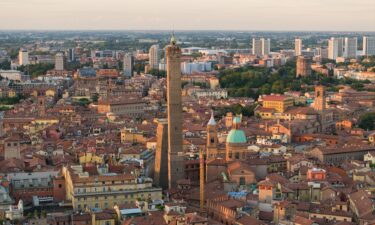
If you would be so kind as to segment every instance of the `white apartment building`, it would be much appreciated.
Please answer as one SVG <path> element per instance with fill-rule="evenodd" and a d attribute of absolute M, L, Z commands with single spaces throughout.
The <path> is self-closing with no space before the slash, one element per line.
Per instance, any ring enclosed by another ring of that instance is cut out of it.
<path fill-rule="evenodd" d="M 149 61 L 150 67 L 154 69 L 158 69 L 159 65 L 160 57 L 159 49 L 159 45 L 152 45 L 149 50 Z"/>
<path fill-rule="evenodd" d="M 375 37 L 365 37 L 367 36 L 363 37 L 363 55 L 368 56 L 375 55 Z"/>
<path fill-rule="evenodd" d="M 343 55 L 343 39 L 341 38 L 336 38 L 332 37 L 328 42 L 328 58 L 334 60 L 338 57 L 342 57 Z"/>
<path fill-rule="evenodd" d="M 29 63 L 29 58 L 28 51 L 25 49 L 20 49 L 18 58 L 19 62 L 19 65 L 28 65 Z"/>
<path fill-rule="evenodd" d="M 298 39 L 300 38 L 296 39 L 295 40 L 295 56 L 299 56 L 302 55 L 302 39 Z"/>
<path fill-rule="evenodd" d="M 344 48 L 345 58 L 356 58 L 357 54 L 357 39 L 356 37 L 352 38 L 345 37 Z"/>
<path fill-rule="evenodd" d="M 184 74 L 189 74 L 203 72 L 208 72 L 212 71 L 212 63 L 210 62 L 199 62 L 195 61 L 197 62 L 182 62 L 181 65 L 181 72 Z"/>
<path fill-rule="evenodd" d="M 64 69 L 64 54 L 60 52 L 56 54 L 55 57 L 55 70 L 59 71 L 63 71 Z"/>

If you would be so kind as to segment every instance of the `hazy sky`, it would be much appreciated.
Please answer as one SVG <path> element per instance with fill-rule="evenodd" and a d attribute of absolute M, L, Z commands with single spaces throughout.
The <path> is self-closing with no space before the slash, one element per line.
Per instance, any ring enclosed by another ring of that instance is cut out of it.
<path fill-rule="evenodd" d="M 375 0 L 0 0 L 0 29 L 47 29 L 62 30 L 91 29 L 150 30 L 166 29 L 185 30 L 309 30 L 336 31 L 375 31 Z"/>

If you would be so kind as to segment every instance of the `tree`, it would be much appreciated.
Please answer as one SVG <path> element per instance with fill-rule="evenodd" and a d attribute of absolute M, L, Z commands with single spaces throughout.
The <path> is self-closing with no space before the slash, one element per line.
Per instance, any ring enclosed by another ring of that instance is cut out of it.
<path fill-rule="evenodd" d="M 48 63 L 40 63 L 38 64 L 32 64 L 24 66 L 25 65 L 23 65 L 18 68 L 21 72 L 25 72 L 25 73 L 30 75 L 32 77 L 36 77 L 41 75 L 45 75 L 48 70 L 52 70 L 54 68 L 54 64 Z"/>
<path fill-rule="evenodd" d="M 33 214 L 35 219 L 38 219 L 39 218 L 39 214 L 37 210 L 35 209 Z"/>
<path fill-rule="evenodd" d="M 7 60 L 6 60 L 0 63 L 0 69 L 3 70 L 10 70 L 11 68 L 11 62 Z"/>
<path fill-rule="evenodd" d="M 47 213 L 46 210 L 42 210 L 41 212 L 41 216 L 42 218 L 46 218 L 47 217 Z"/>
<path fill-rule="evenodd" d="M 95 103 L 97 103 L 99 98 L 99 95 L 96 93 L 94 93 L 92 97 L 92 101 Z"/>
<path fill-rule="evenodd" d="M 374 130 L 375 126 L 375 112 L 369 112 L 371 113 L 366 113 L 361 116 L 360 115 L 359 127 L 365 130 Z"/>
<path fill-rule="evenodd" d="M 81 98 L 75 103 L 78 104 L 79 106 L 86 107 L 90 104 L 90 100 L 86 98 Z"/>
<path fill-rule="evenodd" d="M 165 77 L 166 77 L 166 71 L 157 69 L 150 69 L 149 74 L 151 74 L 158 77 L 158 78 Z"/>

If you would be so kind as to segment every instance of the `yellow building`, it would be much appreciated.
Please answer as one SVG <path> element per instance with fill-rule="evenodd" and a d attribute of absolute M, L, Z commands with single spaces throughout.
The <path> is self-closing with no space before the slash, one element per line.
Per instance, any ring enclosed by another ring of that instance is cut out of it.
<path fill-rule="evenodd" d="M 273 109 L 280 113 L 281 113 L 285 112 L 288 108 L 293 106 L 294 104 L 294 99 L 291 97 L 283 95 L 268 95 L 262 97 L 263 105 L 264 108 Z"/>
<path fill-rule="evenodd" d="M 84 154 L 83 152 L 81 156 L 80 154 L 79 160 L 80 164 L 86 164 L 91 163 L 96 164 L 94 163 L 98 164 L 102 164 L 103 162 L 103 158 L 99 156 L 98 156 L 93 152 L 85 152 Z"/>
<path fill-rule="evenodd" d="M 133 128 L 125 128 L 121 129 L 121 143 L 146 143 L 147 139 L 147 137 L 145 137 L 144 132 L 139 131 Z"/>
<path fill-rule="evenodd" d="M 45 91 L 45 96 L 50 97 L 55 97 L 56 95 L 56 91 L 52 89 L 49 89 Z"/>
<path fill-rule="evenodd" d="M 30 126 L 28 128 L 29 132 L 32 133 L 42 130 L 52 125 L 60 123 L 58 122 L 60 121 L 56 118 L 50 117 L 52 118 L 35 118 L 32 122 Z"/>
<path fill-rule="evenodd" d="M 63 167 L 62 172 L 65 178 L 66 186 L 66 199 L 71 202 L 74 210 L 85 209 L 91 209 L 95 208 L 106 209 L 112 208 L 116 205 L 126 203 L 132 204 L 137 200 L 151 200 L 162 199 L 162 189 L 153 187 L 151 178 L 140 178 L 135 174 L 140 174 L 136 171 L 121 172 L 126 169 L 129 170 L 128 166 L 119 165 L 113 166 L 106 165 L 102 166 L 83 167 L 80 165 Z"/>

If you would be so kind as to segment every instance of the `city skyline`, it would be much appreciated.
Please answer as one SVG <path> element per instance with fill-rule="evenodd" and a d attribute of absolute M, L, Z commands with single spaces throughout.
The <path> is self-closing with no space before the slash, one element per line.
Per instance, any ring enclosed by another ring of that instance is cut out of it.
<path fill-rule="evenodd" d="M 361 1 L 361 5 L 352 0 L 339 1 L 335 0 L 325 1 L 321 0 L 305 2 L 306 1 L 286 0 L 281 2 L 275 0 L 261 1 L 252 1 L 236 0 L 229 3 L 209 0 L 204 2 L 193 0 L 186 4 L 179 11 L 169 5 L 181 6 L 176 1 L 168 0 L 160 0 L 151 2 L 144 0 L 134 2 L 114 0 L 107 1 L 105 5 L 98 1 L 81 0 L 77 2 L 72 0 L 62 1 L 31 0 L 27 1 L 19 0 L 2 0 L 0 4 L 0 8 L 4 9 L 0 17 L 0 21 L 7 21 L 7 23 L 0 23 L 0 30 L 230 30 L 279 31 L 283 30 L 294 31 L 375 31 L 375 2 L 370 0 Z"/>

